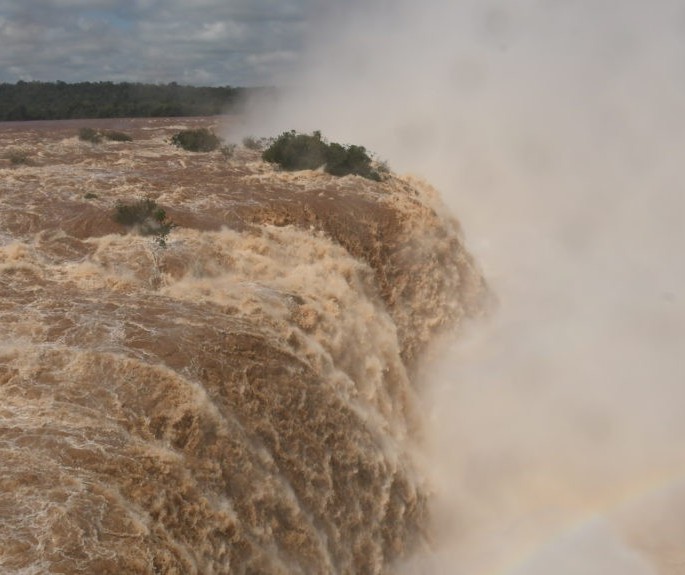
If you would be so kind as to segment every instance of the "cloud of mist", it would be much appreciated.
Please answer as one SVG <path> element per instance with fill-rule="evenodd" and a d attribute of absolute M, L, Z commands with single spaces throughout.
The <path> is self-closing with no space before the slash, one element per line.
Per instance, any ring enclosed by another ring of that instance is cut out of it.
<path fill-rule="evenodd" d="M 653 542 L 666 539 L 673 517 L 683 517 L 685 497 L 675 495 L 662 520 L 653 522 L 650 546 L 629 525 L 647 509 L 653 493 L 685 491 L 683 453 L 685 446 L 685 291 L 685 240 L 682 153 L 685 143 L 685 10 L 679 2 L 521 0 L 516 2 L 432 0 L 424 3 L 380 1 L 331 9 L 311 36 L 307 64 L 280 105 L 257 113 L 246 129 L 261 136 L 287 129 L 320 130 L 331 139 L 366 145 L 398 171 L 417 173 L 436 185 L 465 228 L 467 244 L 477 257 L 502 305 L 486 325 L 473 325 L 431 370 L 425 399 L 434 441 L 425 463 L 439 490 L 443 540 L 435 563 L 411 565 L 413 572 L 534 574 L 553 571 L 554 560 L 570 573 L 669 573 L 665 565 L 685 565 L 684 551 Z"/>

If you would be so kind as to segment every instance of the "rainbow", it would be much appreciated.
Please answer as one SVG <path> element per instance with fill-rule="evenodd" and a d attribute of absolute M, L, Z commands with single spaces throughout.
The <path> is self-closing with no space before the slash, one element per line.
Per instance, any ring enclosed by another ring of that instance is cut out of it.
<path fill-rule="evenodd" d="M 523 575 L 528 567 L 532 565 L 544 551 L 550 549 L 561 541 L 593 527 L 603 520 L 616 529 L 616 535 L 620 534 L 620 523 L 611 520 L 620 512 L 635 512 L 651 498 L 666 494 L 671 490 L 685 489 L 685 466 L 656 470 L 624 485 L 613 492 L 593 502 L 588 502 L 587 506 L 578 509 L 578 514 L 568 517 L 557 527 L 543 537 L 533 537 L 504 556 L 494 565 L 476 575 Z"/>

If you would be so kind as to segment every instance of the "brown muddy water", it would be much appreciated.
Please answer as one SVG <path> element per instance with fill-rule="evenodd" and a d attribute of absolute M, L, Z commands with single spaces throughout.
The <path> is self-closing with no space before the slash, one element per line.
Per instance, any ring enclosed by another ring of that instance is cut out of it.
<path fill-rule="evenodd" d="M 233 157 L 183 152 L 167 143 L 170 136 L 182 128 L 218 125 L 218 118 L 9 123 L 0 125 L 0 560 L 0 572 L 9 574 L 176 573 L 387 573 L 411 553 L 430 546 L 429 488 L 412 455 L 421 448 L 423 420 L 417 404 L 417 366 L 436 335 L 481 312 L 488 289 L 462 242 L 458 222 L 445 216 L 435 191 L 420 182 L 394 176 L 380 184 L 352 176 L 337 179 L 320 172 L 281 173 L 259 160 L 259 153 L 238 147 Z M 166 248 L 113 222 L 115 204 L 141 199 L 154 198 L 176 224 Z M 124 130 L 134 141 L 90 144 L 77 139 L 79 127 Z"/>

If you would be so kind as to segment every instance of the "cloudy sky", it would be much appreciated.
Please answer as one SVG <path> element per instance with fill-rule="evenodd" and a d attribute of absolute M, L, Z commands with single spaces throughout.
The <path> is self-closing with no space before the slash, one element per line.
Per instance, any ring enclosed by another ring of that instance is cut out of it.
<path fill-rule="evenodd" d="M 655 494 L 642 489 L 675 471 L 685 493 L 682 454 L 685 444 L 683 349 L 685 345 L 685 266 L 683 262 L 685 193 L 682 151 L 685 147 L 685 10 L 682 0 L 91 0 L 0 0 L 0 80 L 121 80 L 243 86 L 290 82 L 293 89 L 282 105 L 256 110 L 243 135 L 274 135 L 285 129 L 318 130 L 335 141 L 364 144 L 398 171 L 420 175 L 436 186 L 462 222 L 464 234 L 501 304 L 490 327 L 447 358 L 444 372 L 430 382 L 435 408 L 427 435 L 438 438 L 428 470 L 453 491 L 444 503 L 460 530 L 454 553 L 465 574 L 493 573 L 524 548 L 532 553 L 532 562 L 507 573 L 526 575 L 555 572 L 568 565 L 577 572 L 626 575 L 625 549 L 616 550 L 613 540 L 578 522 L 579 513 L 606 519 Z M 584 544 L 588 537 L 616 560 L 615 567 L 578 566 L 577 560 L 593 561 Z M 451 566 L 421 572 L 457 573 Z M 681 521 L 682 511 L 672 505 L 674 521 Z M 560 549 L 549 568 L 550 549 Z M 559 531 L 549 527 L 558 513 Z"/>
<path fill-rule="evenodd" d="M 297 64 L 313 12 L 307 0 L 0 0 L 0 82 L 15 82 L 19 80 L 111 81 L 177 82 L 186 84 L 247 86 L 270 84 L 282 77 Z"/>

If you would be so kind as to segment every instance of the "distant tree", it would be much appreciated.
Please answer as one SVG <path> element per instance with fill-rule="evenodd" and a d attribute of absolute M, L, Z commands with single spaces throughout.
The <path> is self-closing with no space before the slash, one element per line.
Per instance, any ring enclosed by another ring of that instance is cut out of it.
<path fill-rule="evenodd" d="M 181 86 L 175 83 L 164 85 L 154 85 L 134 83 L 88 82 L 69 84 L 62 82 L 28 82 L 20 81 L 15 84 L 0 83 L 0 121 L 17 120 L 40 120 L 82 118 L 175 116 L 204 116 L 239 112 L 244 101 L 253 95 L 269 93 L 268 89 L 250 88 Z"/>

